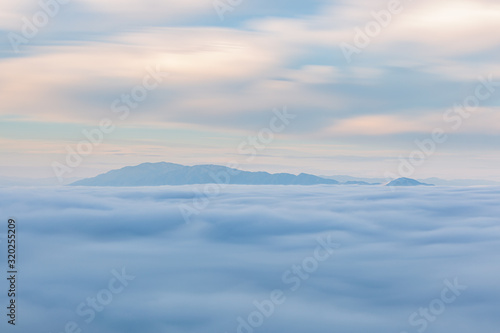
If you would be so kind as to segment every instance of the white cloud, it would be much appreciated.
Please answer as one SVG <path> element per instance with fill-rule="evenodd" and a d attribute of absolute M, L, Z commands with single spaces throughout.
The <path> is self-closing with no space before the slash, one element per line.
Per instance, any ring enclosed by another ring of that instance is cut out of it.
<path fill-rule="evenodd" d="M 430 132 L 433 128 L 433 124 L 439 124 L 440 117 L 437 115 L 428 116 L 420 118 L 416 117 L 410 118 L 402 116 L 392 115 L 370 115 L 366 116 L 362 116 L 344 119 L 337 122 L 332 126 L 325 130 L 325 135 L 330 135 L 334 136 L 343 135 L 381 135 L 416 132 Z"/>
<path fill-rule="evenodd" d="M 129 19 L 136 20 L 169 19 L 175 18 L 179 16 L 195 16 L 209 11 L 215 15 L 211 1 L 187 0 L 182 1 L 168 0 L 146 0 L 142 1 L 132 0 L 111 0 L 107 1 L 89 0 L 82 0 L 81 3 L 87 6 L 92 11 L 105 13 L 114 18 Z"/>
<path fill-rule="evenodd" d="M 0 210 L 18 220 L 23 281 L 18 299 L 24 314 L 18 325 L 24 331 L 62 331 L 67 321 L 73 320 L 89 331 L 123 332 L 125 328 L 138 327 L 143 333 L 157 332 L 167 328 L 176 332 L 236 332 L 237 316 L 246 316 L 253 310 L 252 301 L 264 299 L 275 288 L 288 290 L 290 286 L 281 280 L 282 273 L 313 253 L 318 236 L 330 235 L 341 247 L 310 276 L 295 293 L 287 293 L 287 301 L 264 324 L 263 329 L 281 332 L 326 331 L 333 328 L 347 332 L 395 332 L 415 330 L 408 324 L 408 316 L 440 295 L 443 280 L 457 278 L 469 288 L 456 302 L 447 306 L 446 313 L 430 324 L 433 328 L 465 333 L 477 326 L 477 313 L 481 313 L 481 324 L 484 331 L 493 331 L 497 326 L 497 300 L 500 295 L 494 263 L 499 259 L 498 188 L 417 188 L 392 190 L 382 187 L 327 187 L 231 186 L 210 201 L 209 205 L 189 226 L 184 223 L 177 206 L 203 196 L 194 194 L 192 187 L 116 188 L 0 188 Z M 124 292 L 116 296 L 88 327 L 74 312 L 78 304 L 107 286 L 111 270 L 123 267 L 136 278 Z"/>
<path fill-rule="evenodd" d="M 29 17 L 30 12 L 32 14 L 40 9 L 35 1 L 31 0 L 21 0 L 17 1 L 0 1 L 0 28 L 12 30 L 20 30 L 23 24 L 22 18 L 25 16 Z"/>

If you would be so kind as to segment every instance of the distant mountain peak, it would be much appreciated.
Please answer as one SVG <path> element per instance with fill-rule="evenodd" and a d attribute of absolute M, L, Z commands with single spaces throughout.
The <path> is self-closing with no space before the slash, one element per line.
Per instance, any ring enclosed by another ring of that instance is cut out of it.
<path fill-rule="evenodd" d="M 385 185 L 388 186 L 434 186 L 433 184 L 429 184 L 420 182 L 414 179 L 403 177 L 394 180 Z"/>
<path fill-rule="evenodd" d="M 324 184 L 335 185 L 340 183 L 335 180 L 322 178 L 317 176 L 303 173 L 296 175 L 285 173 L 271 174 L 267 172 L 254 172 L 244 171 L 216 165 L 204 165 L 186 166 L 178 164 L 163 162 L 157 163 L 145 163 L 134 166 L 130 166 L 115 170 L 110 171 L 92 178 L 83 179 L 71 184 L 74 186 L 147 186 L 180 185 L 207 184 L 216 183 L 250 185 L 319 185 Z"/>

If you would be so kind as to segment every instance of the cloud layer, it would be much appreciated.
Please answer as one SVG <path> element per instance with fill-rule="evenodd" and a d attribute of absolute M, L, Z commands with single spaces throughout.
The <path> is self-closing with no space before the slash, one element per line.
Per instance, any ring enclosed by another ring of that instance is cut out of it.
<path fill-rule="evenodd" d="M 468 288 L 433 321 L 428 323 L 427 332 L 451 332 L 464 333 L 476 330 L 495 332 L 497 325 L 497 300 L 500 295 L 495 264 L 500 258 L 498 188 L 417 188 L 392 190 L 385 188 L 315 186 L 311 187 L 231 186 L 210 201 L 187 225 L 180 214 L 179 204 L 191 205 L 204 197 L 195 187 L 128 188 L 0 188 L 0 206 L 4 220 L 11 216 L 16 218 L 18 227 L 20 273 L 19 288 L 19 330 L 26 331 L 62 332 L 67 322 L 73 321 L 87 332 L 237 332 L 239 317 L 245 318 L 255 310 L 254 301 L 263 302 L 275 288 L 285 291 L 286 299 L 256 332 L 342 331 L 347 332 L 415 332 L 418 327 L 409 323 L 409 316 L 440 296 L 445 280 L 457 280 Z M 80 304 L 107 287 L 113 276 L 112 269 L 121 272 L 122 267 L 136 278 L 87 324 L 75 311 Z M 341 245 L 305 279 L 296 291 L 290 291 L 293 284 L 282 281 L 285 272 L 313 255 L 320 239 L 328 238 Z"/>

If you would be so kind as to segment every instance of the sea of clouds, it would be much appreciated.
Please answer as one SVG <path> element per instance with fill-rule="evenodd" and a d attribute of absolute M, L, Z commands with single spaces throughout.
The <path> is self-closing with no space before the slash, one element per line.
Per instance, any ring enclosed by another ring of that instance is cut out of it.
<path fill-rule="evenodd" d="M 103 188 L 71 187 L 49 188 L 0 187 L 0 212 L 4 227 L 0 229 L 1 253 L 6 253 L 7 218 L 16 218 L 18 240 L 18 300 L 16 330 L 20 332 L 58 333 L 63 332 L 143 333 L 182 332 L 244 333 L 259 332 L 281 333 L 324 332 L 360 333 L 441 332 L 445 333 L 498 332 L 500 253 L 500 187 L 450 188 L 411 188 L 316 186 L 228 186 L 186 223 L 179 208 L 204 196 L 192 186 L 137 188 Z M 0 329 L 9 332 L 6 297 L 2 296 Z M 6 295 L 7 281 L 2 279 L 0 293 Z"/>

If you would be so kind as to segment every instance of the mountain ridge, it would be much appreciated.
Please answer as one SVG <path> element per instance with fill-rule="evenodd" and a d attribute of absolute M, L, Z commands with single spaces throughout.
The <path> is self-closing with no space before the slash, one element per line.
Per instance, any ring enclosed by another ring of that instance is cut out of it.
<path fill-rule="evenodd" d="M 186 166 L 178 164 L 163 162 L 157 163 L 145 163 L 135 166 L 128 166 L 123 168 L 110 171 L 95 177 L 83 179 L 70 184 L 72 186 L 151 186 L 174 185 L 188 185 L 217 183 L 247 185 L 336 185 L 340 184 L 338 181 L 319 177 L 314 175 L 303 173 L 296 175 L 285 173 L 280 173 L 272 174 L 264 171 L 254 172 L 240 170 L 223 166 L 213 165 L 204 165 Z"/>

